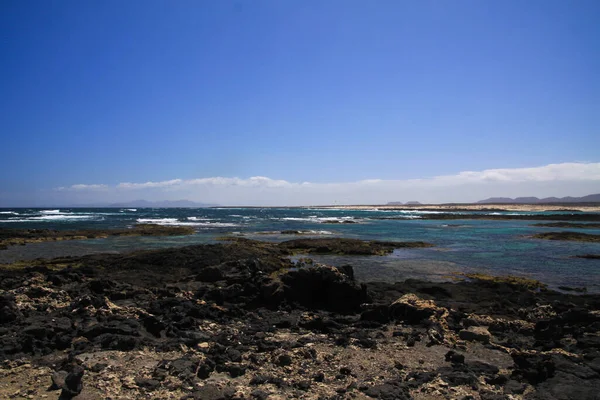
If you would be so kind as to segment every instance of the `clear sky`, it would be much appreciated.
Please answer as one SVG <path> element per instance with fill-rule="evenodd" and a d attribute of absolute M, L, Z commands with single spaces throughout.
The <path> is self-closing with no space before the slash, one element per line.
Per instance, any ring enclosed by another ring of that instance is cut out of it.
<path fill-rule="evenodd" d="M 581 195 L 600 191 L 600 90 L 600 2 L 596 0 L 355 1 L 351 0 L 295 1 L 154 1 L 5 0 L 0 3 L 0 205 L 40 204 L 46 201 L 73 201 L 186 198 L 230 204 L 295 203 L 424 200 L 431 201 L 478 200 L 456 185 L 423 197 L 411 178 L 435 182 L 439 176 L 464 176 L 465 171 L 515 170 L 559 164 L 588 175 L 562 172 L 549 178 L 542 186 L 487 186 L 475 195 Z M 360 181 L 380 179 L 389 187 L 403 187 L 366 198 Z M 290 186 L 278 195 L 262 189 L 283 182 Z M 303 181 L 319 188 L 295 198 Z M 318 197 L 323 187 L 344 187 L 328 197 Z M 243 192 L 218 191 L 227 185 L 251 187 Z M 155 183 L 150 193 L 137 185 Z"/>

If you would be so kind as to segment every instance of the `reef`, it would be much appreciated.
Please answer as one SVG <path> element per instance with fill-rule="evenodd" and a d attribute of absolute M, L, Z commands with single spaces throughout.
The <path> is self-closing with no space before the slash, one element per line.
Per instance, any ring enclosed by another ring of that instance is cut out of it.
<path fill-rule="evenodd" d="M 594 234 L 590 234 L 575 232 L 566 231 L 562 232 L 549 232 L 532 235 L 532 238 L 550 240 L 574 241 L 585 242 L 600 242 L 600 235 Z"/>
<path fill-rule="evenodd" d="M 320 254 L 359 255 L 383 255 L 392 253 L 394 249 L 405 248 L 419 248 L 432 247 L 432 244 L 420 241 L 408 242 L 374 241 L 366 241 L 357 239 L 339 238 L 301 238 L 282 242 L 277 245 L 281 248 L 286 249 L 294 253 L 309 254 L 313 253 Z"/>
<path fill-rule="evenodd" d="M 153 224 L 138 224 L 130 228 L 120 229 L 101 229 L 79 230 L 26 229 L 14 229 L 0 228 L 0 250 L 12 245 L 23 245 L 30 243 L 49 241 L 70 240 L 80 240 L 98 238 L 105 238 L 113 236 L 173 236 L 188 235 L 196 232 L 193 228 L 181 226 L 165 226 Z"/>
<path fill-rule="evenodd" d="M 600 259 L 600 254 L 585 254 L 583 255 L 576 255 L 575 257 L 579 258 L 590 259 Z"/>
<path fill-rule="evenodd" d="M 289 256 L 293 252 L 326 246 L 334 252 L 351 244 L 339 241 L 278 244 L 239 239 L 214 244 L 120 254 L 93 255 L 34 261 L 0 268 L 0 351 L 0 398 L 125 399 L 277 399 L 300 398 L 323 399 L 595 399 L 600 385 L 600 295 L 560 293 L 528 279 L 468 275 L 453 282 L 437 283 L 413 280 L 394 283 L 357 283 L 351 265 L 326 266 L 307 259 L 294 263 Z M 389 246 L 376 242 L 365 242 L 378 254 Z"/>
<path fill-rule="evenodd" d="M 582 223 L 560 222 L 556 222 L 554 223 L 546 223 L 534 224 L 531 226 L 540 227 L 544 227 L 565 228 L 589 229 L 596 229 L 600 228 L 600 223 Z"/>

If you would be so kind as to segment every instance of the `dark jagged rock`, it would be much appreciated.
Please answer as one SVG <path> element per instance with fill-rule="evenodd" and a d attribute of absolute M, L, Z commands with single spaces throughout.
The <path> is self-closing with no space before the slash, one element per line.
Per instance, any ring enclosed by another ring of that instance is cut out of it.
<path fill-rule="evenodd" d="M 465 356 L 463 354 L 455 353 L 457 352 L 450 350 L 445 356 L 445 360 L 450 362 L 454 364 L 464 364 L 465 360 Z"/>
<path fill-rule="evenodd" d="M 194 234 L 195 230 L 188 227 L 180 226 L 167 226 L 152 224 L 138 224 L 131 228 L 125 229 L 105 229 L 83 230 L 61 230 L 39 229 L 14 229 L 0 228 L 0 250 L 6 249 L 10 245 L 22 245 L 29 243 L 63 240 L 79 240 L 95 238 L 104 238 L 112 236 L 176 236 Z"/>
<path fill-rule="evenodd" d="M 358 255 L 383 255 L 391 253 L 394 249 L 401 248 L 416 248 L 431 247 L 431 244 L 423 242 L 396 242 L 374 241 L 364 241 L 356 239 L 338 238 L 307 238 L 280 242 L 279 247 L 298 253 L 335 254 Z"/>
<path fill-rule="evenodd" d="M 584 255 L 576 255 L 575 257 L 579 258 L 590 259 L 600 259 L 600 254 L 586 254 Z"/>
<path fill-rule="evenodd" d="M 442 310 L 432 301 L 422 299 L 413 294 L 409 294 L 403 296 L 391 304 L 389 308 L 391 317 L 397 319 L 404 321 L 410 324 L 417 324 L 433 316 Z"/>
<path fill-rule="evenodd" d="M 222 271 L 217 267 L 207 267 L 200 270 L 196 276 L 196 280 L 206 282 L 215 282 L 223 279 L 224 275 Z"/>
<path fill-rule="evenodd" d="M 554 222 L 552 223 L 546 223 L 534 224 L 531 226 L 540 227 L 544 227 L 565 228 L 589 229 L 596 229 L 600 228 L 600 223 L 584 223 L 562 222 Z"/>
<path fill-rule="evenodd" d="M 575 232 L 563 231 L 565 232 L 549 232 L 536 234 L 531 237 L 538 239 L 553 240 L 575 241 L 586 242 L 600 242 L 600 235 Z"/>
<path fill-rule="evenodd" d="M 21 316 L 21 312 L 17 308 L 14 295 L 8 294 L 0 294 L 0 324 L 10 323 L 14 321 Z"/>
<path fill-rule="evenodd" d="M 146 389 L 151 391 L 155 390 L 160 387 L 160 381 L 153 379 L 136 377 L 135 382 L 138 386 Z"/>
<path fill-rule="evenodd" d="M 533 384 L 538 384 L 554 376 L 556 368 L 554 362 L 550 356 L 544 355 L 538 355 L 522 353 L 517 353 L 512 356 L 516 364 L 516 368 L 513 372 L 513 376 L 519 380 L 523 380 Z"/>
<path fill-rule="evenodd" d="M 459 332 L 459 338 L 464 340 L 471 341 L 477 341 L 486 344 L 490 342 L 491 336 L 489 332 L 486 328 L 480 327 L 469 327 L 468 329 L 464 329 Z"/>
<path fill-rule="evenodd" d="M 213 384 L 209 384 L 200 388 L 193 392 L 191 396 L 184 397 L 185 399 L 204 400 L 226 400 L 232 398 L 235 392 L 234 388 L 228 387 L 222 388 L 217 385 Z"/>
<path fill-rule="evenodd" d="M 75 366 L 71 372 L 66 376 L 59 399 L 67 400 L 72 398 L 80 394 L 83 388 L 82 380 L 84 373 L 84 369 L 80 366 Z"/>
<path fill-rule="evenodd" d="M 317 308 L 346 313 L 358 310 L 361 304 L 367 301 L 366 287 L 358 284 L 348 277 L 348 274 L 353 275 L 351 268 L 346 268 L 346 273 L 341 273 L 339 269 L 333 267 L 317 266 L 290 271 L 280 277 L 284 285 L 285 296 L 287 300 L 311 308 Z"/>
<path fill-rule="evenodd" d="M 290 250 L 276 244 L 234 239 L 225 243 L 116 255 L 99 255 L 33 262 L 27 269 L 0 268 L 0 318 L 0 355 L 10 372 L 21 360 L 73 373 L 67 386 L 66 372 L 56 377 L 54 388 L 77 392 L 77 375 L 70 365 L 74 358 L 86 359 L 100 351 L 116 354 L 154 355 L 146 370 L 132 372 L 127 393 L 138 393 L 138 398 L 147 398 L 150 391 L 167 390 L 175 381 L 188 398 L 235 398 L 235 386 L 245 382 L 244 396 L 264 397 L 274 394 L 288 399 L 327 390 L 326 398 L 368 396 L 375 398 L 409 398 L 412 391 L 451 399 L 457 389 L 487 399 L 524 394 L 546 398 L 569 394 L 564 387 L 576 386 L 583 399 L 600 385 L 600 295 L 555 292 L 532 281 L 517 278 L 472 276 L 462 281 L 433 283 L 416 280 L 400 282 L 358 284 L 351 266 L 331 267 L 309 262 L 292 263 L 289 259 Z M 85 380 L 111 375 L 117 366 L 108 358 L 87 361 Z M 490 334 L 473 341 L 464 332 L 486 331 Z"/>
<path fill-rule="evenodd" d="M 55 390 L 61 390 L 65 384 L 65 380 L 68 374 L 68 372 L 63 370 L 56 372 L 52 374 L 51 379 L 52 383 L 48 390 L 50 391 Z"/>
<path fill-rule="evenodd" d="M 410 400 L 411 398 L 409 391 L 407 387 L 401 383 L 396 382 L 383 383 L 385 384 L 376 385 L 366 388 L 362 391 L 366 396 L 382 400 Z"/>

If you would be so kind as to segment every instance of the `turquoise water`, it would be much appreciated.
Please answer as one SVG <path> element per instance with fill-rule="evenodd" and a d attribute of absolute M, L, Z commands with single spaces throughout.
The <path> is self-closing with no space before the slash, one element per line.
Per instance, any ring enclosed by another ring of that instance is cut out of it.
<path fill-rule="evenodd" d="M 402 280 L 407 278 L 444 279 L 452 272 L 480 272 L 526 276 L 541 280 L 553 286 L 586 286 L 589 291 L 600 292 L 600 261 L 574 258 L 576 254 L 600 253 L 600 243 L 585 243 L 539 240 L 528 238 L 531 234 L 565 229 L 533 227 L 532 224 L 547 221 L 485 220 L 421 220 L 423 212 L 370 210 L 364 211 L 282 208 L 212 208 L 205 209 L 0 209 L 0 227 L 11 228 L 88 229 L 120 228 L 142 223 L 191 226 L 197 231 L 196 235 L 180 237 L 151 237 L 117 238 L 32 244 L 25 246 L 16 246 L 0 252 L 0 262 L 9 262 L 22 259 L 107 252 L 123 252 L 135 249 L 158 248 L 213 242 L 216 237 L 229 234 L 274 241 L 291 239 L 295 236 L 274 233 L 286 230 L 311 231 L 311 235 L 325 237 L 337 236 L 367 239 L 408 241 L 421 240 L 435 244 L 435 248 L 423 249 L 397 250 L 392 255 L 383 257 L 356 257 L 322 256 L 312 258 L 335 265 L 346 263 L 354 265 L 358 277 L 363 280 Z M 600 229 L 568 230 L 600 234 Z M 331 221 L 351 221 L 356 223 L 327 223 Z M 389 220 L 379 218 L 405 218 Z"/>

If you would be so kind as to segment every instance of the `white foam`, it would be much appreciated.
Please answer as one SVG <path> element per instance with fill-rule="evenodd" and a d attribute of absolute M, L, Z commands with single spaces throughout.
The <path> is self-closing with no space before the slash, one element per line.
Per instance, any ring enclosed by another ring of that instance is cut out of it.
<path fill-rule="evenodd" d="M 419 210 L 399 210 L 395 212 L 398 212 L 404 214 L 454 214 L 457 212 L 439 211 Z"/>
<path fill-rule="evenodd" d="M 48 221 L 69 220 L 76 220 L 91 219 L 95 219 L 98 217 L 94 214 L 80 215 L 72 215 L 58 214 L 53 215 L 47 215 L 36 217 L 32 217 L 27 219 L 26 221 Z"/>
<path fill-rule="evenodd" d="M 180 221 L 175 218 L 159 218 L 155 219 L 147 218 L 143 218 L 141 219 L 137 219 L 137 223 L 147 223 L 160 225 L 171 226 L 192 226 L 212 228 L 229 227 L 236 227 L 240 225 L 232 223 L 208 222 L 188 222 Z"/>
<path fill-rule="evenodd" d="M 317 218 L 317 220 L 322 221 L 341 221 L 349 220 L 353 220 L 357 219 L 351 216 L 344 216 L 342 217 L 323 217 Z"/>
<path fill-rule="evenodd" d="M 508 213 L 492 212 L 494 213 L 484 214 L 487 215 L 500 215 L 513 216 L 517 216 L 522 215 L 524 216 L 535 215 L 537 214 L 523 213 Z"/>
<path fill-rule="evenodd" d="M 14 215 L 18 215 L 20 214 L 12 211 L 0 211 L 0 214 Z"/>
<path fill-rule="evenodd" d="M 27 218 L 18 218 L 16 219 L 12 218 L 8 220 L 0 220 L 1 223 L 10 222 L 22 222 L 56 222 L 63 221 L 86 220 L 96 220 L 104 218 L 96 214 L 77 215 L 69 214 L 51 214 L 49 215 L 35 216 Z"/>
<path fill-rule="evenodd" d="M 177 218 L 141 218 L 137 219 L 138 224 L 139 223 L 145 223 L 164 224 L 170 224 L 174 223 L 179 222 Z"/>
<path fill-rule="evenodd" d="M 276 220 L 293 221 L 303 221 L 314 222 L 314 218 L 310 218 L 292 217 L 284 217 L 282 218 L 275 218 Z"/>
<path fill-rule="evenodd" d="M 191 216 L 193 217 L 187 217 L 187 220 L 194 221 L 212 221 L 215 219 L 211 219 L 202 217 L 197 217 Z"/>
<path fill-rule="evenodd" d="M 40 213 L 43 214 L 59 214 L 62 212 L 58 209 L 54 209 L 56 210 L 41 210 Z"/>
<path fill-rule="evenodd" d="M 310 216 L 308 217 L 291 217 L 275 218 L 276 220 L 291 221 L 300 221 L 318 223 L 337 222 L 341 223 L 348 220 L 357 221 L 358 219 L 351 216 L 333 217 L 324 217 Z"/>
<path fill-rule="evenodd" d="M 231 223 L 211 222 L 208 222 L 204 223 L 186 223 L 195 226 L 199 226 L 212 228 L 223 227 L 237 227 L 241 226 L 239 224 Z"/>

